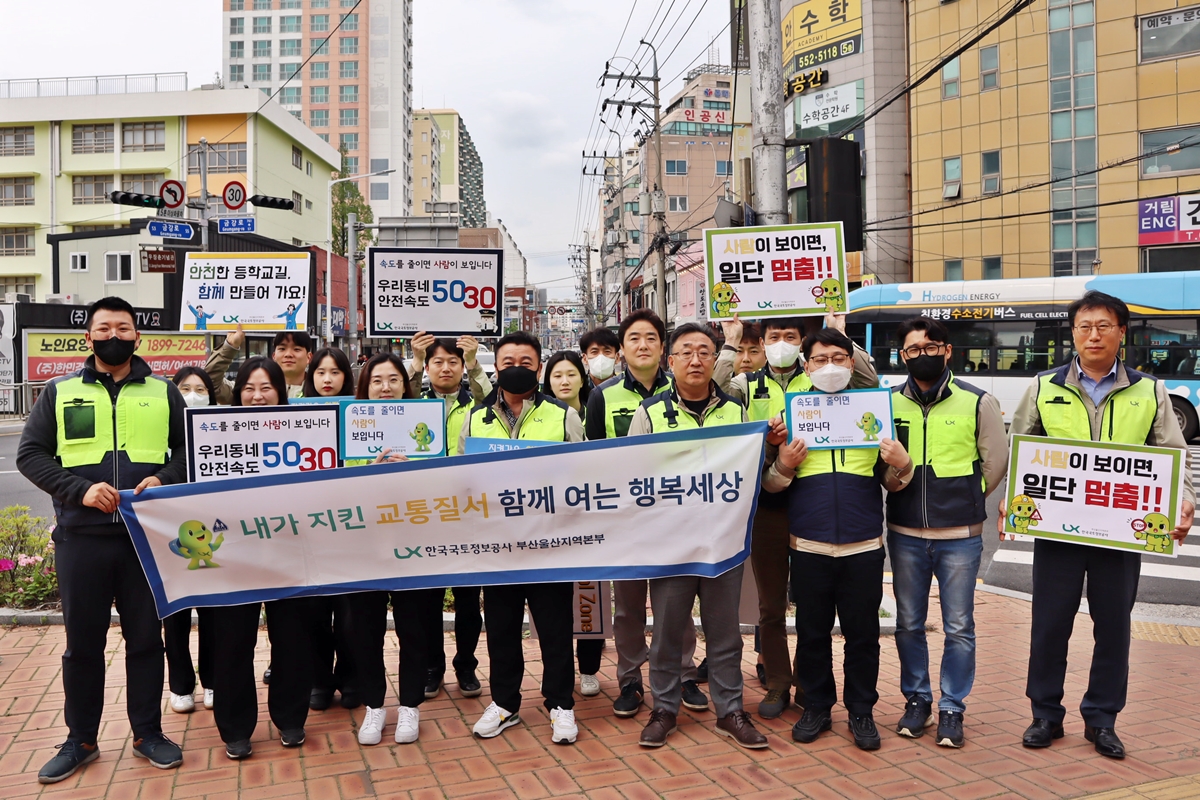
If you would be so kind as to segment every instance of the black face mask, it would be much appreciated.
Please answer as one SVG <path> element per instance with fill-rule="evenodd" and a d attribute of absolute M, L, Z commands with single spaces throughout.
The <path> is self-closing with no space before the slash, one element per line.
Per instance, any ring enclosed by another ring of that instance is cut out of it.
<path fill-rule="evenodd" d="M 132 357 L 137 347 L 136 337 L 133 341 L 114 337 L 104 340 L 97 340 L 93 339 L 92 344 L 94 352 L 98 360 L 109 366 L 117 367 L 126 364 Z"/>
<path fill-rule="evenodd" d="M 910 375 L 921 381 L 932 381 L 941 376 L 945 369 L 946 365 L 945 357 L 941 355 L 932 355 L 923 354 L 914 358 L 909 358 L 906 362 L 906 366 Z"/>
<path fill-rule="evenodd" d="M 536 371 L 526 367 L 514 366 L 497 371 L 496 375 L 499 386 L 505 391 L 517 395 L 525 394 L 535 389 L 538 384 L 538 375 Z"/>

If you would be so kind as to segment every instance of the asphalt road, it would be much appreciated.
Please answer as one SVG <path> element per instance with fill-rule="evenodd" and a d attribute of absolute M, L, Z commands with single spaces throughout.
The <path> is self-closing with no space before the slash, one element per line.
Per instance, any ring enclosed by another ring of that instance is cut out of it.
<path fill-rule="evenodd" d="M 16 464 L 17 448 L 23 426 L 19 423 L 13 424 L 0 422 L 0 507 L 16 505 L 28 506 L 34 515 L 44 517 L 52 522 L 54 516 L 52 503 L 49 497 L 30 483 L 17 471 Z"/>

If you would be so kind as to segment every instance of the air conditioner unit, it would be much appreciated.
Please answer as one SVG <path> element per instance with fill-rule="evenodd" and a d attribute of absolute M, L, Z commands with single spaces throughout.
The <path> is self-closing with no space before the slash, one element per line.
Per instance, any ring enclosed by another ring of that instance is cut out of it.
<path fill-rule="evenodd" d="M 32 303 L 32 297 L 29 293 L 11 292 L 5 292 L 5 303 Z"/>
<path fill-rule="evenodd" d="M 78 295 L 74 294 L 59 293 L 57 294 L 47 294 L 44 301 L 48 304 L 79 305 L 81 302 Z"/>

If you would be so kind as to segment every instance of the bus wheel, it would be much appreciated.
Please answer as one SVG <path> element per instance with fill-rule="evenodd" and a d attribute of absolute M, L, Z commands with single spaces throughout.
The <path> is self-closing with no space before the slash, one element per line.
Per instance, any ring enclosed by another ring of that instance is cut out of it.
<path fill-rule="evenodd" d="M 1200 433 L 1200 421 L 1198 421 L 1196 410 L 1189 401 L 1172 395 L 1171 400 L 1174 413 L 1186 441 L 1190 441 Z"/>

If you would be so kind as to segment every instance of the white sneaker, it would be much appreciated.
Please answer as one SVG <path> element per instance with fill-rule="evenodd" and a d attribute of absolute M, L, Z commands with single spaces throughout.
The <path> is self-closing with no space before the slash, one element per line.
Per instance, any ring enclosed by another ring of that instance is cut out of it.
<path fill-rule="evenodd" d="M 170 707 L 172 711 L 182 714 L 190 713 L 195 710 L 194 698 L 190 695 L 179 695 L 171 692 L 170 701 Z"/>
<path fill-rule="evenodd" d="M 213 707 L 213 690 L 206 688 L 203 694 L 203 705 L 205 709 L 211 710 Z"/>
<path fill-rule="evenodd" d="M 597 675 L 580 674 L 580 694 L 586 697 L 598 695 L 600 692 L 600 683 Z"/>
<path fill-rule="evenodd" d="M 395 741 L 400 744 L 417 742 L 419 735 L 419 708 L 400 706 L 399 710 L 398 719 L 395 731 Z"/>
<path fill-rule="evenodd" d="M 508 712 L 492 701 L 474 726 L 473 731 L 474 735 L 480 738 L 493 738 L 507 728 L 520 723 L 519 714 Z"/>
<path fill-rule="evenodd" d="M 573 710 L 568 710 L 558 707 L 550 711 L 550 717 L 552 724 L 552 742 L 558 744 L 569 744 L 575 742 L 578 734 L 578 728 L 575 721 Z"/>
<path fill-rule="evenodd" d="M 372 708 L 368 706 L 362 723 L 359 728 L 358 741 L 361 745 L 375 745 L 380 743 L 384 726 L 386 722 L 386 711 L 382 708 Z"/>

